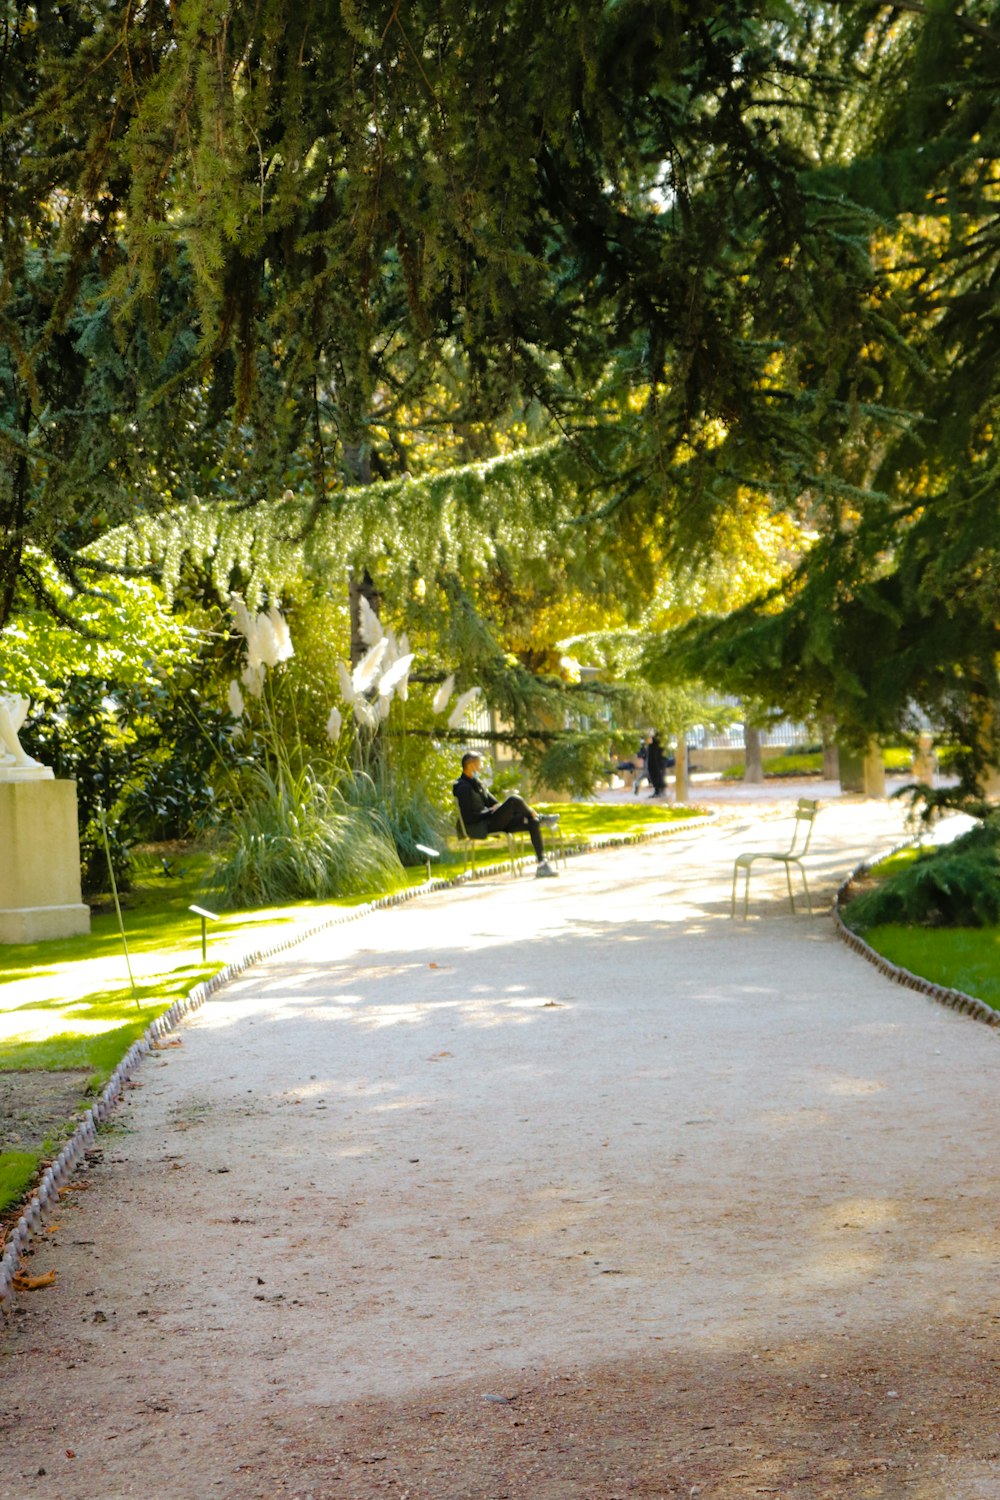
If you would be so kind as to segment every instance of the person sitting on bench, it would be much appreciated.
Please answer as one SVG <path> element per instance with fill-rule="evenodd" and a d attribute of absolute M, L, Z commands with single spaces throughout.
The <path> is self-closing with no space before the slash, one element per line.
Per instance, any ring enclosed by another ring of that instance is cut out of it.
<path fill-rule="evenodd" d="M 543 826 L 554 826 L 558 819 L 553 815 L 539 815 L 518 795 L 510 795 L 501 803 L 478 778 L 482 758 L 470 751 L 462 755 L 462 773 L 452 787 L 466 832 L 470 838 L 486 837 L 493 833 L 528 831 L 537 860 L 536 877 L 554 877 L 557 873 L 546 860 L 541 830 Z"/>

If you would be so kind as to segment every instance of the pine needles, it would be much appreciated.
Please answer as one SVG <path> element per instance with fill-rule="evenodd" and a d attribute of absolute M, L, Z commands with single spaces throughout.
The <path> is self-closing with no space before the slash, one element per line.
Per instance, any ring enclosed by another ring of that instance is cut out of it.
<path fill-rule="evenodd" d="M 1000 813 L 996 813 L 941 849 L 921 853 L 913 863 L 850 903 L 844 916 L 850 927 L 861 932 L 881 924 L 898 923 L 952 927 L 982 927 L 1000 924 Z"/>

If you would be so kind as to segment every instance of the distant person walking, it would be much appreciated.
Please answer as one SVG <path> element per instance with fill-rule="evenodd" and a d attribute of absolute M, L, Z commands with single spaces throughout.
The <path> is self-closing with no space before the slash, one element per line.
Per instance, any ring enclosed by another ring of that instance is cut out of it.
<path fill-rule="evenodd" d="M 640 743 L 634 759 L 635 769 L 632 786 L 633 794 L 637 795 L 641 783 L 644 779 L 648 779 L 648 743 L 650 736 L 646 735 Z"/>
<path fill-rule="evenodd" d="M 647 748 L 646 764 L 647 774 L 652 787 L 651 797 L 659 797 L 664 794 L 666 785 L 666 756 L 657 731 L 654 731 L 650 738 Z"/>

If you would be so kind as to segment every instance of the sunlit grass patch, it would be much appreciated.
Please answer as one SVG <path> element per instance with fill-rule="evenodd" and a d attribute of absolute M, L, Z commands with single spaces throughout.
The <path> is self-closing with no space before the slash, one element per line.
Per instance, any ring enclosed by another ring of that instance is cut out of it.
<path fill-rule="evenodd" d="M 926 928 L 893 924 L 875 927 L 864 933 L 866 942 L 891 962 L 933 982 L 979 998 L 995 1009 L 1000 1009 L 1000 928 Z"/>
<path fill-rule="evenodd" d="M 636 805 L 575 803 L 553 804 L 544 807 L 544 811 L 560 814 L 560 828 L 564 834 L 582 842 L 601 836 L 654 832 L 657 825 L 666 825 L 695 816 L 706 815 L 706 809 L 692 806 L 665 804 L 650 805 L 648 798 L 645 802 L 636 801 Z"/>
<path fill-rule="evenodd" d="M 0 1213 L 11 1204 L 19 1202 L 24 1196 L 35 1176 L 40 1162 L 40 1154 L 35 1152 L 11 1151 L 0 1154 Z"/>

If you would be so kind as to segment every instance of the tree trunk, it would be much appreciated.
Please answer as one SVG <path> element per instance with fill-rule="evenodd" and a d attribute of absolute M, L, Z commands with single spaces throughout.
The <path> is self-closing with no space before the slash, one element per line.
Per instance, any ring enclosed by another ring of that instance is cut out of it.
<path fill-rule="evenodd" d="M 835 740 L 835 727 L 832 721 L 824 720 L 822 726 L 822 737 L 823 753 L 822 774 L 824 779 L 828 780 L 839 781 L 840 772 L 839 763 L 839 750 Z"/>
<path fill-rule="evenodd" d="M 745 759 L 744 782 L 761 785 L 764 781 L 760 730 L 745 720 L 743 726 L 745 753 Z"/>
<path fill-rule="evenodd" d="M 678 729 L 675 733 L 675 803 L 680 804 L 688 801 L 689 791 L 689 784 L 687 758 L 686 733 L 685 729 Z"/>
<path fill-rule="evenodd" d="M 933 735 L 927 731 L 919 733 L 913 760 L 912 772 L 915 780 L 929 786 L 933 786 L 935 773 L 935 759 L 933 751 Z"/>
<path fill-rule="evenodd" d="M 885 773 L 881 746 L 874 740 L 869 742 L 868 750 L 865 757 L 865 796 L 880 799 L 886 797 Z"/>

